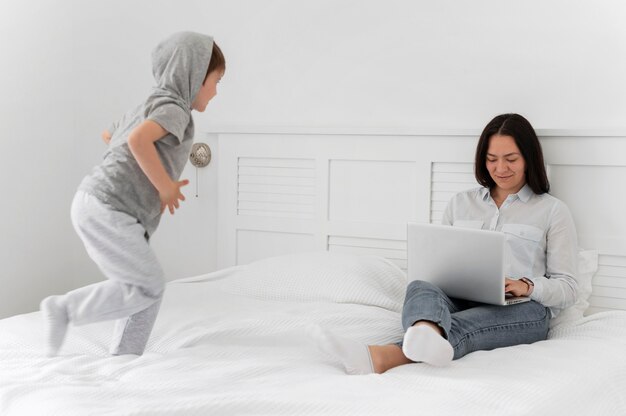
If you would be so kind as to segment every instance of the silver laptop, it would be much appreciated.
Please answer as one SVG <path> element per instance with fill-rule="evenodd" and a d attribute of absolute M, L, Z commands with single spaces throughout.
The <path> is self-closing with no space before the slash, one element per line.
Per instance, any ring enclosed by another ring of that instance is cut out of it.
<path fill-rule="evenodd" d="M 515 297 L 505 294 L 504 252 L 505 236 L 500 232 L 440 225 L 409 223 L 407 233 L 408 281 L 419 280 L 428 281 L 439 287 L 450 297 L 497 305 L 507 305 L 529 301 L 530 297 Z"/>

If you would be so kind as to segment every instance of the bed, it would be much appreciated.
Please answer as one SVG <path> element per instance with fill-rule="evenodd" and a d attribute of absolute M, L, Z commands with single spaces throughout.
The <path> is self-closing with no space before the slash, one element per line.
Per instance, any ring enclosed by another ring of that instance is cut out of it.
<path fill-rule="evenodd" d="M 152 337 L 143 356 L 107 356 L 112 322 L 72 328 L 60 357 L 45 358 L 39 312 L 0 319 L 0 414 L 5 415 L 232 415 L 241 414 L 354 415 L 423 414 L 454 415 L 547 414 L 626 415 L 626 224 L 619 198 L 601 204 L 626 182 L 626 139 L 616 134 L 540 131 L 554 194 L 568 203 L 576 220 L 580 246 L 594 249 L 580 252 L 579 265 L 585 277 L 579 302 L 553 322 L 548 341 L 470 354 L 441 369 L 419 364 L 400 366 L 382 375 L 348 376 L 335 358 L 327 356 L 316 346 L 315 331 L 324 328 L 367 343 L 394 343 L 402 337 L 399 317 L 406 284 L 406 221 L 438 222 L 445 202 L 454 192 L 472 186 L 471 159 L 477 132 L 440 132 L 424 134 L 396 131 L 392 133 L 308 131 L 231 131 L 217 134 L 220 186 L 218 271 L 169 283 Z"/>
<path fill-rule="evenodd" d="M 565 320 L 552 327 L 548 341 L 470 354 L 444 369 L 421 364 L 404 365 L 381 375 L 347 376 L 339 362 L 319 350 L 315 341 L 316 328 L 322 327 L 368 343 L 397 342 L 402 336 L 399 316 L 407 277 L 396 265 L 380 257 L 319 252 L 278 256 L 169 284 L 155 331 L 143 356 L 107 356 L 111 323 L 73 328 L 60 357 L 45 359 L 38 312 L 0 320 L 0 413 L 4 415 L 75 415 L 98 414 L 133 415 L 337 414 L 362 415 L 412 414 L 465 415 L 534 414 L 567 415 L 622 415 L 626 413 L 626 311 L 607 311 Z"/>

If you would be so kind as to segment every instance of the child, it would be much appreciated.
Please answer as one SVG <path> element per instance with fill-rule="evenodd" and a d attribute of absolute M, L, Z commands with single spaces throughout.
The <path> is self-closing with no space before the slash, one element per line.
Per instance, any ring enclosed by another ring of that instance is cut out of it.
<path fill-rule="evenodd" d="M 72 203 L 71 214 L 73 224 L 89 255 L 108 280 L 71 291 L 64 295 L 48 297 L 40 303 L 46 326 L 48 355 L 56 355 L 62 345 L 69 323 L 80 325 L 106 320 L 118 319 L 111 348 L 111 354 L 142 354 L 156 318 L 165 285 L 164 274 L 148 241 L 156 229 L 162 213 L 167 208 L 172 215 L 184 198 L 180 188 L 188 184 L 187 180 L 178 181 L 189 154 L 193 139 L 194 127 L 191 110 L 203 112 L 209 102 L 216 94 L 216 86 L 225 71 L 224 55 L 210 36 L 190 32 L 181 32 L 173 35 L 161 42 L 152 53 L 153 74 L 157 84 L 146 101 L 126 114 L 101 135 L 109 146 L 103 160 L 81 183 Z"/>

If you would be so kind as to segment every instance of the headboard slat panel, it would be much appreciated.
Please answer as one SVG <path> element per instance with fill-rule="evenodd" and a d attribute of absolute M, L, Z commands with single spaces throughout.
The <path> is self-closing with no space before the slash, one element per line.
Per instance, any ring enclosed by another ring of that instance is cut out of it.
<path fill-rule="evenodd" d="M 224 267 L 268 256 L 303 250 L 324 250 L 381 255 L 406 269 L 406 221 L 440 223 L 447 202 L 457 192 L 478 186 L 473 175 L 473 160 L 477 135 L 466 132 L 419 135 L 334 132 L 272 133 L 265 129 L 261 133 L 219 133 L 219 167 L 220 197 L 218 203 L 218 267 Z M 589 312 L 626 308 L 626 218 L 623 214 L 626 198 L 622 193 L 626 179 L 626 136 L 600 134 L 591 132 L 539 132 L 544 152 L 552 193 L 568 205 L 576 222 L 580 247 L 599 251 L 599 269 L 593 281 L 594 289 Z"/>

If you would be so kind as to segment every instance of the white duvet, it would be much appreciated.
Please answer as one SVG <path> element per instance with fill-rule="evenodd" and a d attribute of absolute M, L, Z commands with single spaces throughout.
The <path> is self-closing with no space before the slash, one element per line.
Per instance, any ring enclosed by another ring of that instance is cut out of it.
<path fill-rule="evenodd" d="M 107 355 L 112 322 L 71 329 L 60 357 L 44 358 L 39 312 L 0 320 L 0 415 L 233 415 L 244 414 L 289 415 L 530 415 L 626 415 L 626 311 L 600 313 L 554 327 L 548 341 L 471 354 L 442 369 L 420 364 L 404 365 L 381 375 L 347 376 L 339 363 L 319 352 L 309 332 L 315 324 L 368 343 L 397 342 L 401 336 L 400 318 L 402 274 L 379 268 L 374 278 L 361 270 L 341 270 L 309 283 L 310 276 L 300 281 L 301 274 L 291 279 L 285 269 L 275 272 L 271 263 L 259 268 L 241 267 L 170 283 L 151 340 L 143 357 Z M 339 279 L 342 273 L 347 276 L 336 288 L 329 279 Z M 348 298 L 341 291 L 353 292 Z"/>

